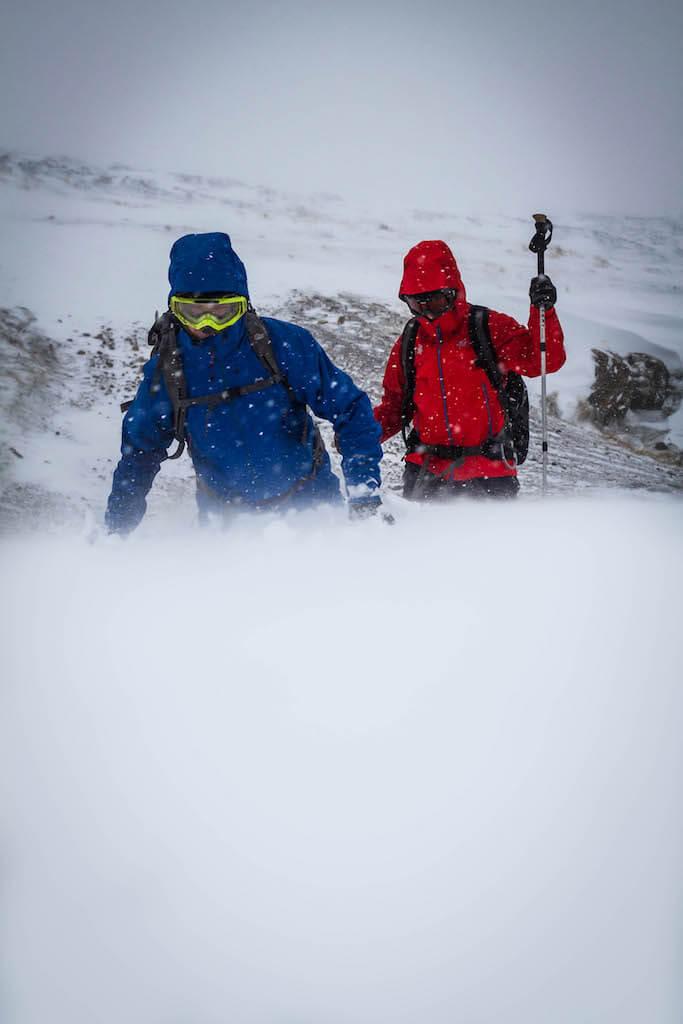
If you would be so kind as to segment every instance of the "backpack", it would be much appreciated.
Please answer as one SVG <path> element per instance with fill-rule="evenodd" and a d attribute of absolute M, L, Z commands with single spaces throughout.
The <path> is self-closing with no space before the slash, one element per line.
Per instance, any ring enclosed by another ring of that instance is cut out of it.
<path fill-rule="evenodd" d="M 186 421 L 187 409 L 200 404 L 211 408 L 281 383 L 286 389 L 293 405 L 302 405 L 279 367 L 266 326 L 251 306 L 244 315 L 248 339 L 255 354 L 269 375 L 250 384 L 226 389 L 209 395 L 188 398 L 182 356 L 177 344 L 178 323 L 169 310 L 157 317 L 148 335 L 148 343 L 152 348 L 151 357 L 159 355 L 153 383 L 163 379 L 173 410 L 173 431 L 177 446 L 176 451 L 166 457 L 171 460 L 181 457 L 186 445 Z M 322 464 L 325 448 L 318 427 L 314 425 L 313 477 Z M 307 415 L 300 443 L 305 444 L 308 438 L 309 420 Z M 130 400 L 121 404 L 121 411 L 126 412 L 134 402 Z M 305 477 L 296 486 L 303 484 L 310 477 Z"/>
<path fill-rule="evenodd" d="M 483 445 L 470 447 L 434 446 L 421 444 L 414 427 L 409 436 L 406 431 L 414 415 L 415 364 L 415 344 L 419 323 L 416 317 L 408 321 L 403 331 L 401 343 L 401 362 L 405 383 L 401 410 L 402 434 L 407 448 L 450 460 L 459 461 L 470 455 L 482 455 L 497 460 L 514 456 L 519 466 L 527 458 L 529 443 L 529 402 L 526 384 L 520 375 L 513 372 L 503 375 L 499 369 L 497 357 L 490 336 L 487 307 L 472 305 L 469 310 L 468 321 L 469 338 L 476 356 L 476 365 L 484 370 L 498 396 L 505 418 L 503 437 L 488 438 Z"/>

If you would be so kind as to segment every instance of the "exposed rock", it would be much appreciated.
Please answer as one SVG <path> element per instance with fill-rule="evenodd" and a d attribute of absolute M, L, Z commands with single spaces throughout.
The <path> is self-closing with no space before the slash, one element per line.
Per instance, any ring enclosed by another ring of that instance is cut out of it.
<path fill-rule="evenodd" d="M 595 381 L 588 399 L 589 404 L 593 411 L 593 418 L 598 425 L 605 426 L 617 420 L 624 419 L 630 406 L 630 373 L 628 365 L 622 357 L 613 353 L 593 348 L 592 353 L 595 364 Z"/>
<path fill-rule="evenodd" d="M 547 393 L 546 405 L 547 415 L 560 419 L 561 417 L 559 402 L 559 395 L 557 391 Z"/>
<path fill-rule="evenodd" d="M 680 403 L 680 395 L 676 395 L 672 385 L 671 376 L 667 367 L 659 358 L 643 353 L 631 353 L 625 357 L 630 370 L 630 408 L 634 410 L 665 410 L 667 406 L 674 403 L 670 412 Z"/>
<path fill-rule="evenodd" d="M 37 325 L 36 316 L 23 306 L 12 309 L 2 307 L 0 311 L 0 354 L 3 370 L 3 391 L 1 436 L 10 423 L 25 428 L 31 426 L 42 406 L 52 407 L 58 401 L 66 371 L 55 341 L 45 335 Z"/>
<path fill-rule="evenodd" d="M 588 400 L 593 421 L 602 427 L 617 423 L 628 429 L 633 426 L 626 421 L 630 412 L 652 411 L 667 417 L 679 407 L 683 394 L 679 383 L 672 375 L 663 361 L 654 356 L 644 353 L 632 353 L 622 356 L 613 352 L 592 349 L 595 366 L 595 381 Z"/>

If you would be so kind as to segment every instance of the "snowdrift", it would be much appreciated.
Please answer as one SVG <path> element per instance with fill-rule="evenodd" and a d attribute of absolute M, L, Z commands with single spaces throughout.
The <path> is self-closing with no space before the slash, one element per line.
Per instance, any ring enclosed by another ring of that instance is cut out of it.
<path fill-rule="evenodd" d="M 675 1023 L 683 1011 L 678 950 L 681 912 L 683 726 L 679 606 L 682 554 L 679 501 L 652 497 L 640 500 L 521 500 L 515 505 L 464 504 L 444 510 L 413 508 L 394 498 L 397 525 L 348 524 L 342 512 L 235 523 L 227 530 L 148 529 L 125 542 L 98 534 L 5 540 L 2 638 L 8 671 L 2 711 L 4 1024 L 107 1024 L 329 1022 L 416 1024 L 605 1021 Z"/>

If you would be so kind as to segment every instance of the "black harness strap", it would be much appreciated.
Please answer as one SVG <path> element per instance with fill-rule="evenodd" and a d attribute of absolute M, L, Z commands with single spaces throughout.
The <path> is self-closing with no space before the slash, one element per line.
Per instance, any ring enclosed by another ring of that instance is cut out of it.
<path fill-rule="evenodd" d="M 185 433 L 186 411 L 184 404 L 187 393 L 182 357 L 177 344 L 177 324 L 174 318 L 169 315 L 167 328 L 159 344 L 165 344 L 165 352 L 160 347 L 159 354 L 159 364 L 166 388 L 172 402 L 174 413 L 174 434 L 178 444 L 176 451 L 167 457 L 172 460 L 179 458 L 185 449 L 186 441 Z"/>
<path fill-rule="evenodd" d="M 254 352 L 261 362 L 273 377 L 279 377 L 284 384 L 284 378 L 281 373 L 275 357 L 270 337 L 265 326 L 252 307 L 250 306 L 245 315 L 245 322 L 250 343 Z M 287 389 L 291 390 L 287 384 Z"/>
<path fill-rule="evenodd" d="M 506 435 L 504 431 L 493 437 L 489 438 L 480 445 L 472 446 L 431 445 L 422 443 L 415 429 L 407 437 L 407 448 L 408 454 L 416 453 L 430 456 L 452 462 L 456 465 L 460 465 L 468 457 L 474 455 L 480 455 L 495 461 L 503 460 L 505 456 Z"/>
<path fill-rule="evenodd" d="M 401 429 L 404 442 L 408 448 L 407 429 L 414 415 L 415 367 L 415 350 L 416 338 L 419 327 L 418 317 L 413 317 L 406 324 L 402 333 L 401 346 L 401 365 L 404 377 L 404 385 L 402 398 L 401 419 Z"/>
<path fill-rule="evenodd" d="M 179 400 L 180 409 L 187 409 L 194 406 L 202 405 L 213 408 L 220 404 L 231 401 L 237 398 L 260 391 L 279 383 L 284 383 L 282 378 L 271 377 L 267 379 L 257 381 L 248 385 L 229 388 L 217 393 Z"/>
<path fill-rule="evenodd" d="M 470 339 L 477 357 L 476 365 L 485 371 L 491 383 L 495 390 L 505 417 L 506 426 L 509 420 L 509 410 L 508 399 L 504 384 L 504 378 L 499 366 L 497 357 L 491 339 L 488 323 L 489 308 L 478 306 L 471 306 L 468 321 L 468 330 Z"/>
<path fill-rule="evenodd" d="M 178 323 L 169 310 L 157 319 L 149 332 L 148 341 L 153 347 L 151 355 L 159 355 L 153 383 L 158 387 L 159 378 L 163 379 L 173 410 L 173 434 L 178 443 L 176 450 L 167 459 L 178 459 L 186 447 L 186 418 L 188 409 L 195 406 L 204 406 L 211 409 L 219 405 L 279 384 L 285 387 L 293 405 L 303 405 L 279 367 L 267 329 L 255 310 L 250 305 L 244 317 L 248 339 L 253 351 L 269 375 L 246 385 L 230 388 L 204 396 L 188 397 L 181 353 L 177 343 Z M 285 494 L 262 504 L 272 504 L 287 497 L 316 475 L 324 460 L 325 448 L 323 439 L 316 424 L 314 437 L 312 473 L 296 482 Z M 301 440 L 302 445 L 307 443 L 309 418 L 306 414 Z M 121 412 L 127 411 L 134 402 L 130 401 L 121 404 Z"/>
<path fill-rule="evenodd" d="M 159 359 L 151 387 L 158 389 L 159 381 L 162 375 L 173 409 L 173 426 L 174 436 L 178 443 L 177 450 L 166 458 L 176 459 L 183 453 L 185 446 L 185 413 L 186 389 L 182 361 L 177 347 L 176 334 L 176 323 L 169 311 L 156 319 L 148 334 L 148 344 L 153 346 L 151 356 L 159 355 Z M 133 404 L 133 399 L 120 404 L 121 411 L 125 413 Z"/>
<path fill-rule="evenodd" d="M 245 316 L 247 332 L 252 349 L 258 358 L 271 375 L 269 383 L 281 383 L 286 389 L 293 404 L 298 405 L 303 404 L 290 385 L 287 379 L 282 373 L 277 362 L 270 337 L 264 323 L 250 305 Z M 306 416 L 301 441 L 302 445 L 306 443 L 308 436 L 308 418 Z M 316 425 L 316 446 L 321 445 L 324 451 L 324 444 Z M 247 390 L 242 393 L 251 393 Z"/>
<path fill-rule="evenodd" d="M 470 446 L 431 445 L 422 443 L 415 428 L 408 435 L 407 430 L 415 412 L 414 397 L 416 376 L 415 367 L 415 346 L 419 325 L 418 318 L 413 318 L 406 323 L 401 339 L 401 362 L 405 382 L 401 407 L 402 435 L 408 454 L 417 453 L 449 461 L 452 468 L 461 465 L 468 456 L 479 455 L 495 461 L 506 460 L 509 455 L 509 435 L 508 431 L 509 411 L 503 378 L 491 340 L 488 325 L 488 308 L 480 306 L 471 306 L 468 315 L 468 334 L 475 353 L 477 366 L 485 370 L 498 396 L 505 418 L 505 427 L 498 435 L 487 438 L 481 445 Z"/>

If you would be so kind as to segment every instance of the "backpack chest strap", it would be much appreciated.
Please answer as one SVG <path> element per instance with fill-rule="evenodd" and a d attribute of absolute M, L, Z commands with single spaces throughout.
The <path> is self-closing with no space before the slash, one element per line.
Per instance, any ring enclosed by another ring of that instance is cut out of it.
<path fill-rule="evenodd" d="M 229 388 L 211 394 L 189 398 L 178 399 L 178 408 L 184 410 L 194 406 L 202 405 L 211 408 L 244 396 L 252 394 L 278 384 L 284 384 L 284 379 L 280 373 L 268 378 L 256 381 L 247 385 Z"/>
<path fill-rule="evenodd" d="M 250 346 L 262 366 L 270 376 L 257 380 L 250 384 L 229 388 L 204 396 L 188 397 L 182 356 L 177 341 L 178 324 L 172 314 L 168 311 L 157 318 L 149 333 L 148 340 L 153 349 L 152 354 L 158 356 L 158 363 L 154 373 L 154 379 L 157 384 L 162 377 L 173 409 L 173 432 L 178 444 L 176 451 L 166 457 L 171 460 L 179 458 L 185 448 L 187 410 L 195 405 L 210 408 L 279 384 L 285 387 L 292 405 L 306 407 L 306 403 L 297 395 L 279 366 L 266 325 L 250 306 L 244 317 Z M 301 445 L 308 443 L 309 417 L 305 415 L 301 439 Z M 125 411 L 133 403 L 124 403 L 121 411 Z"/>

